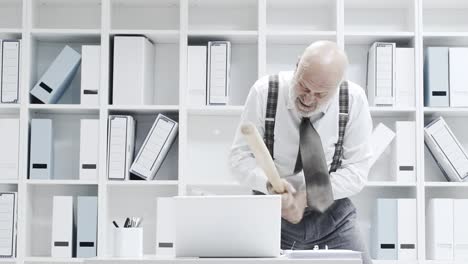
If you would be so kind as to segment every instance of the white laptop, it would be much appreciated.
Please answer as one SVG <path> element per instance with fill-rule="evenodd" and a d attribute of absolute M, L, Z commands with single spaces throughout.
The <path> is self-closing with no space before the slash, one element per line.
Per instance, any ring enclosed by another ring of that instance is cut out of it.
<path fill-rule="evenodd" d="M 175 197 L 176 227 L 176 241 L 175 245 L 176 257 L 276 257 L 280 256 L 281 226 L 281 200 L 279 195 L 245 195 L 241 196 L 183 196 Z"/>

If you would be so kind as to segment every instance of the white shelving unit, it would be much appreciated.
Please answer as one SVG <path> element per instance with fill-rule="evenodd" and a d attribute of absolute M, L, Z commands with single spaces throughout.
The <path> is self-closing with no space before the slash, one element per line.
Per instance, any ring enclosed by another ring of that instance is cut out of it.
<path fill-rule="evenodd" d="M 375 124 L 382 122 L 393 129 L 397 120 L 416 120 L 417 172 L 417 183 L 400 183 L 392 181 L 393 174 L 389 160 L 393 154 L 393 148 L 388 149 L 371 171 L 368 184 L 360 194 L 352 198 L 358 208 L 359 222 L 365 238 L 369 238 L 372 211 L 377 198 L 416 198 L 418 206 L 418 260 L 410 263 L 450 263 L 426 260 L 426 227 L 425 210 L 428 200 L 435 197 L 468 198 L 468 184 L 447 182 L 424 146 L 422 126 L 436 116 L 444 116 L 464 146 L 468 148 L 468 138 L 465 133 L 468 108 L 424 108 L 423 103 L 423 48 L 429 45 L 468 46 L 468 2 L 460 0 L 319 0 L 315 1 L 301 0 L 224 0 L 2 0 L 0 4 L 0 38 L 22 38 L 21 103 L 13 105 L 0 104 L 0 118 L 11 117 L 20 118 L 20 176 L 18 180 L 0 181 L 0 190 L 19 192 L 18 245 L 17 258 L 0 261 L 7 263 L 63 263 L 84 262 L 84 259 L 55 259 L 50 257 L 52 199 L 53 195 L 97 195 L 99 200 L 98 241 L 98 259 L 113 260 L 112 220 L 120 221 L 128 215 L 143 215 L 145 232 L 144 254 L 155 255 L 156 197 L 203 193 L 232 194 L 249 193 L 248 189 L 237 184 L 228 167 L 228 153 L 249 88 L 258 78 L 278 71 L 294 69 L 298 57 L 306 46 L 315 40 L 326 39 L 335 41 L 347 52 L 350 62 L 347 78 L 365 87 L 366 54 L 373 41 L 395 41 L 399 47 L 415 47 L 416 105 L 409 108 L 370 108 Z M 137 121 L 136 149 L 140 146 L 157 113 L 166 113 L 180 122 L 179 136 L 155 181 L 147 183 L 139 181 L 117 182 L 108 181 L 106 169 L 107 119 L 111 114 L 131 114 Z M 80 72 L 74 79 L 70 88 L 56 105 L 40 105 L 30 101 L 29 91 L 64 45 L 69 45 L 80 52 L 82 44 L 98 44 L 102 45 L 101 64 L 101 94 L 99 107 L 80 106 Z M 113 38 L 117 35 L 145 35 L 155 43 L 155 93 L 152 106 L 111 105 L 112 75 L 112 52 Z M 207 106 L 190 108 L 187 104 L 187 45 L 201 41 L 228 39 L 232 42 L 232 67 L 231 78 L 233 105 L 222 107 Z M 52 118 L 54 122 L 56 160 L 54 169 L 57 179 L 45 181 L 28 180 L 29 121 L 36 117 Z M 78 176 L 79 144 L 79 121 L 83 118 L 100 119 L 99 148 L 99 179 L 95 181 L 79 181 Z M 375 261 L 382 264 L 396 261 Z"/>

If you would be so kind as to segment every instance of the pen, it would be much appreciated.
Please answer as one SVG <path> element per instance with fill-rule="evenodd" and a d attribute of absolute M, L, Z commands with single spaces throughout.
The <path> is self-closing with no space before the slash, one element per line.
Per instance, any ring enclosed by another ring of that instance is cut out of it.
<path fill-rule="evenodd" d="M 124 224 L 124 228 L 128 228 L 129 227 L 130 219 L 127 217 Z"/>
<path fill-rule="evenodd" d="M 113 221 L 114 226 L 117 228 L 119 228 L 119 227 L 115 221 Z"/>

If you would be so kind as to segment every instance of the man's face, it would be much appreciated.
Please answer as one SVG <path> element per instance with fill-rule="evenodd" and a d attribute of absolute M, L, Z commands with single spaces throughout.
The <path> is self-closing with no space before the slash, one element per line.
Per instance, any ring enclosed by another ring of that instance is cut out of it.
<path fill-rule="evenodd" d="M 303 77 L 298 80 L 296 80 L 296 84 L 293 88 L 294 92 L 295 104 L 297 109 L 303 116 L 307 116 L 329 101 L 332 96 L 333 96 L 336 89 L 335 85 L 327 81 L 320 80 L 319 78 L 307 77 Z"/>

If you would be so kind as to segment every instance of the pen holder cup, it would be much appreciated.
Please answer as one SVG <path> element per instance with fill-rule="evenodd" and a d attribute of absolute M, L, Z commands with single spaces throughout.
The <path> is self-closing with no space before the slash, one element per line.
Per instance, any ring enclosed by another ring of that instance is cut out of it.
<path fill-rule="evenodd" d="M 114 255 L 117 257 L 143 257 L 143 228 L 115 228 L 114 251 Z"/>

